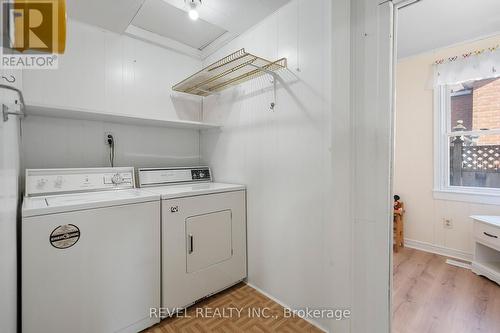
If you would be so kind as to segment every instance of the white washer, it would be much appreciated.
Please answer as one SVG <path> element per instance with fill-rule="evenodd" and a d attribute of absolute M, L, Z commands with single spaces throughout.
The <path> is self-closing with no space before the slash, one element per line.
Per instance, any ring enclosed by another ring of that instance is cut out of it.
<path fill-rule="evenodd" d="M 168 309 L 167 315 L 193 304 L 199 300 L 229 287 L 245 279 L 247 275 L 246 256 L 246 193 L 245 186 L 212 182 L 211 173 L 209 167 L 199 167 L 195 168 L 171 168 L 139 169 L 139 185 L 162 196 L 162 308 Z"/>
<path fill-rule="evenodd" d="M 158 322 L 159 318 L 150 318 L 150 308 L 157 308 L 160 304 L 160 196 L 135 188 L 134 168 L 95 168 L 90 169 L 52 169 L 26 170 L 26 195 L 23 202 L 22 217 L 22 329 L 24 333 L 85 333 L 138 332 Z"/>

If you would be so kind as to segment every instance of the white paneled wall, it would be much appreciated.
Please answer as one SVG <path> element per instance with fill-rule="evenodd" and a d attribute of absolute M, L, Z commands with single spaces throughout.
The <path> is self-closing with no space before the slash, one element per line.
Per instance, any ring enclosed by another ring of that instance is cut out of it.
<path fill-rule="evenodd" d="M 353 150 L 354 156 L 353 183 L 354 189 L 352 198 L 354 219 L 353 238 L 353 309 L 352 332 L 389 332 L 391 319 L 390 305 L 391 257 L 390 235 L 392 224 L 391 186 L 392 148 L 391 66 L 392 54 L 392 1 L 384 2 L 376 0 L 352 0 L 351 4 L 352 18 L 351 73 L 351 106 L 353 121 Z"/>
<path fill-rule="evenodd" d="M 23 72 L 23 88 L 27 105 L 53 106 L 59 108 L 73 108 L 156 119 L 200 121 L 201 115 L 201 98 L 172 93 L 171 86 L 201 68 L 200 60 L 125 36 L 120 35 L 72 20 L 68 24 L 68 41 L 66 54 L 59 56 L 59 70 L 27 70 Z M 97 121 L 89 121 L 33 116 L 28 116 L 23 123 L 23 139 L 22 146 L 23 168 L 92 167 L 109 165 L 108 147 L 105 143 L 105 132 L 112 132 L 116 142 L 116 166 L 128 165 L 146 167 L 194 165 L 199 163 L 199 131 L 194 130 L 114 124 Z"/>
<path fill-rule="evenodd" d="M 269 59 L 288 58 L 289 70 L 279 72 L 283 81 L 278 84 L 275 112 L 269 111 L 269 104 L 273 99 L 271 77 L 267 75 L 208 98 L 204 102 L 204 121 L 222 123 L 222 132 L 201 133 L 202 159 L 212 166 L 217 181 L 247 184 L 248 244 L 248 263 L 249 283 L 292 308 L 349 308 L 350 284 L 350 270 L 349 173 L 349 132 L 348 104 L 342 104 L 348 97 L 348 69 L 345 57 L 337 63 L 338 79 L 343 79 L 343 86 L 337 81 L 338 92 L 337 111 L 333 116 L 331 103 L 332 43 L 331 1 L 322 0 L 294 0 L 205 60 L 207 64 L 240 48 Z M 339 49 L 345 50 L 348 43 L 348 5 L 341 0 L 334 3 L 338 20 L 334 24 L 341 30 L 335 31 Z M 315 323 L 326 329 L 341 332 L 348 332 L 349 321 L 329 321 L 325 319 L 314 319 Z M 332 121 L 336 121 L 336 132 L 332 133 Z"/>
<path fill-rule="evenodd" d="M 0 296 L 0 332 L 16 332 L 17 314 L 17 255 L 16 229 L 17 225 L 18 189 L 20 169 L 20 164 L 19 147 L 20 143 L 19 130 L 19 118 L 15 116 L 9 116 L 9 120 L 5 123 L 0 116 Z M 16 92 L 4 89 L 0 89 L 0 103 L 13 104 L 19 97 Z M 17 81 L 13 86 L 20 87 L 19 73 L 0 71 L 2 75 L 10 76 L 13 73 L 16 77 Z M 1 83 L 7 84 L 2 78 Z"/>
<path fill-rule="evenodd" d="M 59 56 L 59 70 L 27 70 L 23 72 L 25 99 L 28 104 L 87 109 L 91 110 L 161 119 L 169 119 L 200 120 L 201 106 L 201 99 L 172 93 L 171 86 L 201 68 L 201 61 L 197 59 L 125 36 L 116 34 L 72 20 L 68 20 L 68 38 L 66 54 Z"/>
<path fill-rule="evenodd" d="M 109 149 L 105 141 L 105 133 L 111 132 L 115 139 L 115 166 L 153 167 L 164 166 L 186 166 L 199 164 L 199 132 L 194 130 L 157 127 L 148 127 L 100 122 L 47 117 L 29 116 L 23 122 L 22 156 L 23 168 L 95 167 L 109 166 Z"/>
<path fill-rule="evenodd" d="M 386 125 L 389 110 L 377 109 L 381 91 L 374 89 L 379 83 L 378 63 L 372 59 L 378 48 L 377 0 L 294 0 L 205 60 L 207 64 L 240 48 L 270 59 L 288 57 L 289 70 L 281 71 L 274 113 L 268 109 L 273 97 L 271 78 L 266 75 L 203 100 L 203 121 L 223 124 L 222 130 L 209 132 L 149 127 L 32 116 L 24 120 L 23 155 L 25 168 L 102 166 L 108 164 L 104 133 L 112 131 L 117 141 L 116 165 L 154 166 L 199 164 L 200 160 L 213 168 L 215 180 L 247 184 L 248 248 L 249 283 L 291 308 L 334 309 L 354 308 L 356 322 L 347 320 L 310 319 L 330 332 L 388 332 L 389 311 L 388 304 L 389 258 L 387 228 L 389 173 L 389 131 Z M 26 98 L 28 103 L 62 107 L 74 107 L 162 119 L 182 119 L 197 120 L 201 117 L 199 100 L 170 94 L 170 86 L 201 67 L 201 62 L 179 54 L 76 22 L 70 22 L 68 52 L 60 60 L 60 71 L 24 72 Z"/>

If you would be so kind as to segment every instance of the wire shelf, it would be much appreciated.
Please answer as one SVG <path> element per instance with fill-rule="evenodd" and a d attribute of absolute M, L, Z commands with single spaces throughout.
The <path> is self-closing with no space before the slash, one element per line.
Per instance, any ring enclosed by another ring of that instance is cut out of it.
<path fill-rule="evenodd" d="M 176 91 L 201 96 L 208 96 L 230 87 L 258 77 L 278 70 L 287 68 L 287 58 L 282 58 L 273 62 L 246 52 L 244 48 L 231 54 L 208 66 L 184 80 L 173 86 L 172 90 Z"/>

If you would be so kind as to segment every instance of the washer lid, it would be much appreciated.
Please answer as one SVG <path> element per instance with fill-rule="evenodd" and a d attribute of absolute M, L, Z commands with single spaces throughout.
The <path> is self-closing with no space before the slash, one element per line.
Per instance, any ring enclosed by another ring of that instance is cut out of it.
<path fill-rule="evenodd" d="M 163 199 L 168 199 L 192 196 L 208 194 L 227 192 L 236 191 L 245 189 L 245 186 L 243 185 L 220 183 L 198 183 L 194 184 L 174 185 L 166 186 L 150 187 L 145 190 L 160 194 Z"/>
<path fill-rule="evenodd" d="M 160 195 L 151 192 L 138 189 L 131 189 L 129 190 L 121 190 L 101 192 L 94 192 L 71 194 L 31 197 L 25 197 L 23 204 L 23 217 L 43 215 L 71 211 L 122 205 L 160 200 Z"/>

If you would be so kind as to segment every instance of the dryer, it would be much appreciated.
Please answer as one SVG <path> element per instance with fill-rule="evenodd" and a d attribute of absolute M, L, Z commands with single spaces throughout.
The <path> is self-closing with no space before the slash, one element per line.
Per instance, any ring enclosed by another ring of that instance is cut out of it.
<path fill-rule="evenodd" d="M 245 279 L 247 275 L 246 250 L 246 188 L 242 185 L 219 183 L 212 182 L 212 175 L 209 167 L 198 167 L 194 168 L 160 168 L 138 169 L 139 186 L 161 196 L 162 258 L 162 306 L 170 315 L 183 309 L 206 297 L 225 289 Z"/>
<path fill-rule="evenodd" d="M 135 188 L 134 168 L 97 168 L 93 169 L 43 169 L 26 171 L 26 189 L 22 212 L 22 329 L 24 333 L 46 332 L 57 333 L 85 333 L 138 332 L 156 323 L 159 319 L 150 317 L 150 308 L 160 307 L 160 199 L 158 195 Z"/>

